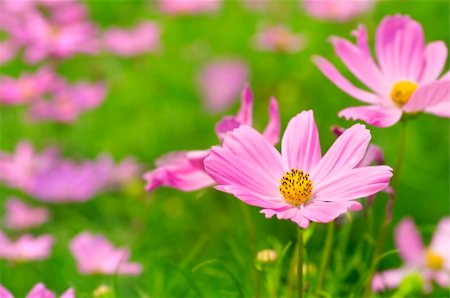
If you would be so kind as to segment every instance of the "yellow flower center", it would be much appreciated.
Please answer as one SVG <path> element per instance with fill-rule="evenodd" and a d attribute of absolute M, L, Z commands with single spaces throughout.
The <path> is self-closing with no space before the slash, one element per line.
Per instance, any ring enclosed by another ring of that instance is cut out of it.
<path fill-rule="evenodd" d="M 444 261 L 443 257 L 430 250 L 427 250 L 426 253 L 426 263 L 428 267 L 435 270 L 439 270 L 443 268 L 444 262 Z"/>
<path fill-rule="evenodd" d="M 408 102 L 412 95 L 414 93 L 418 86 L 419 85 L 415 83 L 410 81 L 400 81 L 393 85 L 393 87 L 390 95 L 392 100 L 396 105 L 400 107 L 404 105 Z"/>
<path fill-rule="evenodd" d="M 281 179 L 279 189 L 285 200 L 289 204 L 293 206 L 299 206 L 306 203 L 310 199 L 312 192 L 313 187 L 312 182 L 309 178 L 309 174 L 307 174 L 300 170 L 292 169 L 291 171 L 286 173 Z"/>

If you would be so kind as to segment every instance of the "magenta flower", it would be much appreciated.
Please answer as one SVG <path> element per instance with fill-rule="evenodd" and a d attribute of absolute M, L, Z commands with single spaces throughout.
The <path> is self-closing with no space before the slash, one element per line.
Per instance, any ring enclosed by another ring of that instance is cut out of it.
<path fill-rule="evenodd" d="M 49 99 L 47 98 L 43 98 L 32 103 L 29 113 L 32 120 L 37 121 L 44 121 L 52 120 L 65 123 L 70 123 L 76 120 L 82 112 L 95 108 L 101 104 L 105 98 L 107 90 L 103 83 L 91 84 L 81 82 L 74 85 L 70 85 L 66 82 L 62 80 L 60 82 L 56 83 Z"/>
<path fill-rule="evenodd" d="M 376 274 L 372 281 L 372 289 L 375 291 L 381 291 L 398 287 L 406 276 L 413 274 L 419 274 L 422 278 L 424 282 L 424 291 L 428 293 L 432 291 L 432 281 L 434 281 L 443 288 L 448 288 L 450 284 L 450 217 L 444 217 L 439 223 L 430 244 L 427 249 L 424 245 L 422 239 L 413 220 L 409 218 L 403 219 L 398 225 L 395 231 L 395 242 L 400 255 L 404 262 L 402 268 L 389 270 Z"/>
<path fill-rule="evenodd" d="M 398 122 L 404 113 L 413 113 L 424 112 L 443 117 L 450 117 L 450 76 L 448 72 L 444 77 L 438 78 L 444 67 L 447 56 L 447 48 L 444 42 L 438 41 L 425 45 L 423 30 L 420 24 L 408 16 L 396 15 L 385 17 L 377 29 L 375 44 L 375 49 L 378 65 L 373 59 L 370 53 L 366 28 L 362 25 L 352 33 L 358 38 L 355 45 L 344 39 L 337 37 L 330 38 L 336 53 L 356 77 L 372 91 L 366 91 L 355 86 L 345 78 L 341 74 L 329 61 L 321 57 L 315 57 L 315 62 L 324 75 L 328 78 L 338 87 L 351 96 L 370 105 L 344 109 L 338 115 L 347 119 L 358 119 L 375 126 L 388 127 Z"/>
<path fill-rule="evenodd" d="M 37 283 L 30 291 L 25 297 L 26 298 L 56 298 L 56 297 L 55 293 L 47 289 L 45 285 L 42 283 Z M 14 298 L 14 297 L 11 292 L 10 292 L 0 284 L 0 298 Z M 58 297 L 62 298 L 75 298 L 75 292 L 73 288 L 69 288 L 60 296 Z"/>
<path fill-rule="evenodd" d="M 257 48 L 265 51 L 280 52 L 289 52 L 291 53 L 296 52 L 304 48 L 304 41 L 303 36 L 293 33 L 290 29 L 283 25 L 276 25 L 274 26 L 266 27 L 258 33 L 256 37 L 255 42 Z"/>
<path fill-rule="evenodd" d="M 33 74 L 27 73 L 22 74 L 17 80 L 6 76 L 0 77 L 0 103 L 4 104 L 13 105 L 28 103 L 41 98 L 45 93 L 49 91 L 56 77 L 50 69 L 46 68 L 42 68 Z"/>
<path fill-rule="evenodd" d="M 52 246 L 54 241 L 52 236 L 48 235 L 42 235 L 35 238 L 31 235 L 27 234 L 22 236 L 15 242 L 7 238 L 7 236 L 0 231 L 0 258 L 15 261 L 25 261 L 40 260 L 47 259 L 50 254 Z"/>
<path fill-rule="evenodd" d="M 20 200 L 16 198 L 11 198 L 6 201 L 5 224 L 8 228 L 16 230 L 28 229 L 31 228 L 36 227 L 48 221 L 49 217 L 49 211 L 45 208 L 32 208 Z"/>
<path fill-rule="evenodd" d="M 355 17 L 365 13 L 372 9 L 376 1 L 377 0 L 358 0 L 354 1 L 342 0 L 302 0 L 302 5 L 306 12 L 311 16 L 320 20 L 324 20 L 342 22 L 347 21 Z"/>
<path fill-rule="evenodd" d="M 219 113 L 229 108 L 236 100 L 239 94 L 248 79 L 248 68 L 244 63 L 238 60 L 218 60 L 208 64 L 201 72 L 199 78 L 199 86 L 203 101 L 208 111 L 215 113 Z"/>
<path fill-rule="evenodd" d="M 203 162 L 208 155 L 210 150 L 186 151 L 181 151 L 168 154 L 156 161 L 156 169 L 145 174 L 143 178 L 147 181 L 146 190 L 151 191 L 162 186 L 166 186 L 178 189 L 184 191 L 192 191 L 211 186 L 214 182 L 205 170 Z M 253 96 L 249 87 L 247 86 L 242 93 L 241 108 L 236 116 L 225 116 L 216 126 L 216 134 L 221 141 L 226 133 L 242 125 L 247 125 L 251 126 L 253 121 Z M 280 130 L 280 121 L 277 102 L 272 97 L 269 107 L 269 122 L 264 131 L 264 136 L 272 145 L 278 142 Z"/>
<path fill-rule="evenodd" d="M 290 121 L 282 139 L 282 150 L 281 154 L 260 134 L 251 127 L 243 126 L 228 133 L 221 147 L 214 147 L 205 161 L 205 170 L 218 183 L 217 189 L 234 195 L 247 204 L 264 208 L 261 212 L 268 218 L 275 215 L 280 219 L 289 219 L 306 229 L 311 221 L 324 223 L 328 223 L 349 210 L 359 210 L 363 207 L 355 199 L 366 197 L 382 190 L 388 185 L 392 175 L 390 166 L 375 166 L 357 167 L 364 156 L 371 137 L 370 133 L 363 125 L 357 124 L 346 130 L 335 142 L 322 158 L 318 132 L 312 111 L 306 111 L 299 114 Z"/>
<path fill-rule="evenodd" d="M 84 232 L 77 235 L 70 243 L 70 250 L 76 259 L 79 272 L 83 274 L 94 274 L 94 273 L 111 275 L 115 274 L 134 275 L 139 275 L 142 271 L 142 266 L 137 263 L 131 263 L 128 261 L 130 254 L 128 250 L 123 248 L 116 249 L 110 244 L 106 238 L 100 235 L 94 235 L 88 232 Z"/>
<path fill-rule="evenodd" d="M 159 47 L 160 41 L 160 28 L 155 22 L 143 22 L 135 28 L 129 31 L 118 28 L 112 28 L 105 32 L 103 38 L 103 46 L 109 51 L 115 54 L 128 57 L 142 54 L 154 51 Z"/>
<path fill-rule="evenodd" d="M 222 0 L 207 0 L 209 1 L 201 0 L 159 0 L 159 6 L 162 11 L 168 14 L 175 15 L 193 14 L 211 12 L 215 11 L 219 9 L 221 5 Z"/>

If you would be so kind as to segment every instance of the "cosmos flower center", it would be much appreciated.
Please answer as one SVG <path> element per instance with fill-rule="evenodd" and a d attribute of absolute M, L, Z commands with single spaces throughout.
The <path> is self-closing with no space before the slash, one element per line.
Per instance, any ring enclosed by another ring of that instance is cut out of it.
<path fill-rule="evenodd" d="M 400 107 L 404 105 L 408 102 L 412 95 L 414 93 L 418 86 L 419 85 L 415 83 L 410 81 L 400 81 L 396 83 L 395 83 L 393 87 L 390 95 L 392 100 L 396 105 Z"/>
<path fill-rule="evenodd" d="M 286 173 L 280 180 L 281 184 L 279 187 L 279 189 L 285 200 L 289 204 L 297 207 L 302 205 L 306 203 L 311 197 L 313 185 L 311 180 L 309 179 L 309 175 L 301 170 L 291 169 L 291 171 Z"/>
<path fill-rule="evenodd" d="M 426 253 L 426 263 L 428 267 L 435 270 L 439 270 L 443 268 L 444 261 L 443 257 L 430 250 L 427 250 Z"/>

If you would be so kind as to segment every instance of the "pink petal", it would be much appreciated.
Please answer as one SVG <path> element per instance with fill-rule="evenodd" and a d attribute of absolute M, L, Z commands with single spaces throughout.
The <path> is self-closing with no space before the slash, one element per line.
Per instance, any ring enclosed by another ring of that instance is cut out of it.
<path fill-rule="evenodd" d="M 318 131 L 314 118 L 313 111 L 304 111 L 291 119 L 284 133 L 282 143 L 282 153 L 285 169 L 289 170 L 293 168 L 305 171 L 305 172 L 310 173 L 311 169 L 316 166 L 321 158 L 321 150 Z"/>
<path fill-rule="evenodd" d="M 280 154 L 270 145 L 266 139 L 252 128 L 246 126 L 242 126 L 227 135 L 224 141 L 223 147 L 213 147 L 211 153 L 204 162 L 206 171 L 219 185 L 217 188 L 222 191 L 234 194 L 238 198 L 249 204 L 266 208 L 278 208 L 286 205 L 278 189 L 279 185 L 279 180 L 283 175 L 282 164 Z"/>
<path fill-rule="evenodd" d="M 248 84 L 247 84 L 242 92 L 241 99 L 241 106 L 236 118 L 237 121 L 242 124 L 251 126 L 252 124 L 253 102 L 253 94 Z"/>
<path fill-rule="evenodd" d="M 372 281 L 372 290 L 376 292 L 384 291 L 384 290 L 388 289 L 392 289 L 397 287 L 400 285 L 404 278 L 409 272 L 410 271 L 405 268 L 401 268 L 399 269 L 389 270 L 375 274 Z"/>
<path fill-rule="evenodd" d="M 370 144 L 363 158 L 358 165 L 358 167 L 363 167 L 371 165 L 371 164 L 380 165 L 384 164 L 384 156 L 382 150 L 379 146 L 372 144 Z"/>
<path fill-rule="evenodd" d="M 350 107 L 339 112 L 339 117 L 343 117 L 348 120 L 361 120 L 367 123 L 367 124 L 379 127 L 388 127 L 393 125 L 399 121 L 402 115 L 401 110 L 396 108 L 390 108 L 379 106 L 372 106 Z"/>
<path fill-rule="evenodd" d="M 387 166 L 369 166 L 367 167 L 360 167 L 341 172 L 333 176 L 328 176 L 328 179 L 324 179 L 316 183 L 313 178 L 313 199 L 316 201 L 347 201 L 369 196 L 378 192 L 386 188 L 387 187 L 392 176 L 392 169 Z"/>
<path fill-rule="evenodd" d="M 10 291 L 5 288 L 0 284 L 0 297 L 3 298 L 14 298 L 14 297 Z"/>
<path fill-rule="evenodd" d="M 377 29 L 375 43 L 376 49 L 376 53 L 380 65 L 383 72 L 389 81 L 394 82 L 402 80 L 418 81 L 425 61 L 425 47 L 423 30 L 420 24 L 409 17 L 398 14 L 398 15 L 385 17 Z"/>
<path fill-rule="evenodd" d="M 448 101 L 436 105 L 432 107 L 425 109 L 425 112 L 429 113 L 442 117 L 450 118 L 450 101 Z"/>
<path fill-rule="evenodd" d="M 434 280 L 438 283 L 440 287 L 444 288 L 448 288 L 450 285 L 450 274 L 448 271 L 449 269 L 447 268 L 446 270 L 442 270 L 438 272 L 435 273 Z"/>
<path fill-rule="evenodd" d="M 263 135 L 269 142 L 269 143 L 274 145 L 278 143 L 280 135 L 280 128 L 281 124 L 279 111 L 278 106 L 278 104 L 275 98 L 271 97 L 269 105 L 269 122 L 266 127 L 263 133 Z"/>
<path fill-rule="evenodd" d="M 54 293 L 47 289 L 45 285 L 42 283 L 38 283 L 33 287 L 27 295 L 26 298 L 55 298 L 56 296 Z"/>
<path fill-rule="evenodd" d="M 395 230 L 395 242 L 400 255 L 407 264 L 418 265 L 422 265 L 424 262 L 425 252 L 425 248 L 421 237 L 417 230 L 416 226 L 413 220 L 409 218 L 405 218 L 397 226 Z"/>
<path fill-rule="evenodd" d="M 341 172 L 354 168 L 361 160 L 365 153 L 371 137 L 370 132 L 366 129 L 364 125 L 356 124 L 343 132 L 341 136 L 339 136 L 331 147 L 317 165 L 312 170 L 311 177 L 314 184 L 317 184 L 329 177 L 333 177 Z"/>
<path fill-rule="evenodd" d="M 275 215 L 276 215 L 278 219 L 288 219 L 294 222 L 301 227 L 307 229 L 310 223 L 310 222 L 303 214 L 302 207 L 298 208 L 294 207 L 289 207 L 287 208 L 283 208 L 278 210 L 268 209 L 264 209 L 259 212 L 263 214 L 264 214 L 266 218 L 270 218 Z"/>
<path fill-rule="evenodd" d="M 72 288 L 67 289 L 63 294 L 61 294 L 60 298 L 75 298 L 75 290 Z"/>
<path fill-rule="evenodd" d="M 337 37 L 332 37 L 330 40 L 334 47 L 336 54 L 342 61 L 355 77 L 379 95 L 383 97 L 390 93 L 390 87 L 388 83 L 381 73 L 380 71 L 371 58 L 371 56 L 367 57 L 367 52 L 361 52 L 361 50 L 350 42 L 344 39 Z"/>
<path fill-rule="evenodd" d="M 420 82 L 422 84 L 437 80 L 437 79 L 443 70 L 446 64 L 447 56 L 448 52 L 447 47 L 445 43 L 441 41 L 437 41 L 431 43 L 426 46 L 425 53 L 425 65 L 421 75 Z"/>
<path fill-rule="evenodd" d="M 304 216 L 311 221 L 316 222 L 323 223 L 327 223 L 332 221 L 342 214 L 346 213 L 348 211 L 358 211 L 362 209 L 362 205 L 357 202 L 348 201 L 338 202 L 325 202 L 313 201 L 305 206 L 303 210 Z"/>
<path fill-rule="evenodd" d="M 380 102 L 380 98 L 376 95 L 356 87 L 341 74 L 328 60 L 324 58 L 319 56 L 313 57 L 313 61 L 322 73 L 330 80 L 339 88 L 351 96 L 357 99 L 366 103 L 375 104 Z"/>
<path fill-rule="evenodd" d="M 438 81 L 427 84 L 420 87 L 415 91 L 407 103 L 403 106 L 403 110 L 410 113 L 419 112 L 444 102 L 450 102 L 450 80 L 448 81 Z"/>
<path fill-rule="evenodd" d="M 433 236 L 430 246 L 431 251 L 438 254 L 444 258 L 444 266 L 446 270 L 450 270 L 450 217 L 444 217 L 439 223 Z"/>

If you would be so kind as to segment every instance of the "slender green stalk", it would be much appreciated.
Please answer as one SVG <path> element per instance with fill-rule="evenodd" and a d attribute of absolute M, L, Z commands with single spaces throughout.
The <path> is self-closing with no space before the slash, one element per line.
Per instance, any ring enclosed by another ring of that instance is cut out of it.
<path fill-rule="evenodd" d="M 377 261 L 384 247 L 384 243 L 386 238 L 387 230 L 391 221 L 391 215 L 398 192 L 399 181 L 404 159 L 406 145 L 407 135 L 407 121 L 405 118 L 402 122 L 402 128 L 399 147 L 397 160 L 391 184 L 393 193 L 389 197 L 386 204 L 386 212 L 376 245 L 372 259 L 371 267 L 369 269 L 369 277 L 364 292 L 363 297 L 369 297 L 371 292 L 371 281 L 375 272 L 377 268 Z"/>
<path fill-rule="evenodd" d="M 303 229 L 299 227 L 298 229 L 297 242 L 297 250 L 298 260 L 297 267 L 298 287 L 298 296 L 299 298 L 303 298 L 303 252 L 304 248 L 303 237 Z"/>
<path fill-rule="evenodd" d="M 254 260 L 256 256 L 256 240 L 255 231 L 252 219 L 251 218 L 248 207 L 244 204 L 239 204 L 241 205 L 241 209 L 243 213 L 245 223 L 247 228 L 248 236 L 248 242 L 250 250 L 252 260 Z M 260 275 L 256 267 L 254 265 L 253 268 L 252 277 L 254 284 L 254 297 L 259 298 L 261 294 L 261 288 Z"/>
<path fill-rule="evenodd" d="M 335 223 L 333 220 L 332 222 L 328 224 L 327 229 L 326 239 L 325 243 L 324 252 L 322 256 L 321 264 L 319 273 L 318 282 L 316 289 L 316 295 L 319 296 L 319 294 L 322 289 L 323 284 L 325 277 L 325 273 L 327 270 L 328 265 L 331 253 L 331 250 L 334 239 L 335 227 Z"/>

